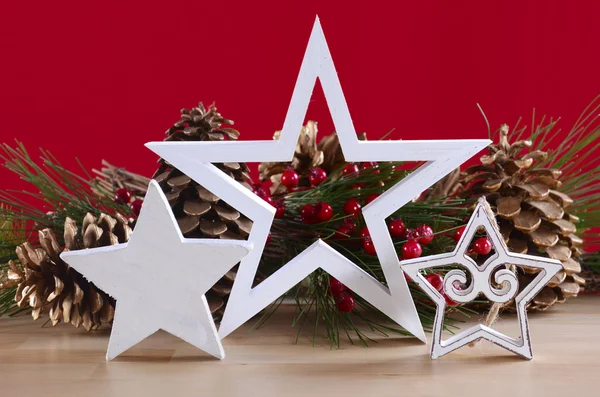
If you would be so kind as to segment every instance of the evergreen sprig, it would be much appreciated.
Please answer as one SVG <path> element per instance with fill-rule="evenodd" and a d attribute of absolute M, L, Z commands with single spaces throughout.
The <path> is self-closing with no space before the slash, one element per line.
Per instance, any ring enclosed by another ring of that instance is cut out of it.
<path fill-rule="evenodd" d="M 15 248 L 27 240 L 36 248 L 39 244 L 39 240 L 34 235 L 40 230 L 48 228 L 61 240 L 64 232 L 64 222 L 67 217 L 81 221 L 88 212 L 98 216 L 101 212 L 129 214 L 130 210 L 127 206 L 115 203 L 109 194 L 95 194 L 93 190 L 103 191 L 81 165 L 82 176 L 66 169 L 48 152 L 42 149 L 39 163 L 31 157 L 22 143 L 17 142 L 15 147 L 5 144 L 0 144 L 0 158 L 5 168 L 15 173 L 23 180 L 30 184 L 33 190 L 0 190 L 0 274 L 7 270 L 7 261 L 17 259 Z M 14 300 L 15 287 L 0 291 L 0 315 L 15 312 Z"/>
<path fill-rule="evenodd" d="M 350 235 L 340 239 L 335 229 L 351 217 L 358 230 L 366 226 L 362 217 L 355 218 L 344 214 L 343 207 L 347 200 L 355 198 L 362 202 L 371 194 L 381 194 L 415 170 L 421 164 L 380 163 L 376 169 L 362 169 L 358 174 L 342 176 L 340 169 L 323 183 L 313 189 L 293 192 L 273 197 L 276 201 L 282 201 L 285 208 L 286 218 L 275 218 L 271 232 L 271 243 L 266 247 L 261 268 L 266 272 L 276 270 L 310 246 L 316 239 L 320 238 L 385 285 L 386 281 L 377 256 L 367 255 L 362 248 L 362 238 Z M 359 296 L 355 296 L 356 309 L 349 313 L 343 313 L 338 310 L 329 291 L 329 275 L 321 269 L 310 275 L 307 281 L 290 292 L 297 304 L 297 313 L 293 324 L 298 327 L 298 336 L 307 326 L 307 320 L 311 325 L 314 342 L 319 325 L 323 325 L 331 346 L 339 346 L 341 335 L 366 345 L 370 340 L 368 331 L 384 335 L 396 334 L 405 335 L 410 334 Z M 390 218 L 401 218 L 410 229 L 428 223 L 436 231 L 434 240 L 431 244 L 423 246 L 423 255 L 445 252 L 454 249 L 455 241 L 447 236 L 455 229 L 465 224 L 470 214 L 466 200 L 461 199 L 431 200 L 424 202 L 416 199 L 394 213 Z M 409 287 L 422 323 L 426 330 L 431 330 L 436 310 L 435 306 L 414 283 L 409 282 Z M 301 221 L 300 211 L 304 205 L 326 202 L 332 206 L 335 215 L 330 221 L 315 224 L 306 224 Z M 456 318 L 446 316 L 445 328 L 450 331 L 455 328 Z M 469 309 L 458 307 L 449 311 L 460 312 L 463 317 L 472 313 Z M 266 311 L 259 323 L 264 322 L 280 302 L 276 302 L 271 309 Z M 398 255 L 405 240 L 399 240 L 394 242 Z"/>
<path fill-rule="evenodd" d="M 600 146 L 600 96 L 597 96 L 584 110 L 571 129 L 565 135 L 558 126 L 559 119 L 548 118 L 544 116 L 537 122 L 533 112 L 530 134 L 527 137 L 528 129 L 520 126 L 518 121 L 515 127 L 517 139 L 530 139 L 533 143 L 531 150 L 547 151 L 548 155 L 546 159 L 539 161 L 538 168 L 553 168 L 562 170 L 560 190 L 570 196 L 575 201 L 568 208 L 568 212 L 581 218 L 577 224 L 578 231 L 584 234 L 585 247 L 590 248 L 600 246 L 600 231 L 596 229 L 600 224 L 600 202 L 597 198 L 600 194 L 600 161 L 598 157 Z"/>

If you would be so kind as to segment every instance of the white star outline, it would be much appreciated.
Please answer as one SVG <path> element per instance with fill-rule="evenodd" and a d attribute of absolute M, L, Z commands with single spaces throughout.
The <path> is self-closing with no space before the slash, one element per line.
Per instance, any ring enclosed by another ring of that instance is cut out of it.
<path fill-rule="evenodd" d="M 487 202 L 483 198 L 478 204 L 466 227 L 461 238 L 452 252 L 403 261 L 399 264 L 406 274 L 435 302 L 437 307 L 432 338 L 431 358 L 435 359 L 482 338 L 515 353 L 529 360 L 533 358 L 526 306 L 541 290 L 557 272 L 563 269 L 561 262 L 554 259 L 510 252 L 499 230 L 494 227 Z M 518 290 L 518 281 L 514 273 L 506 269 L 498 270 L 494 275 L 495 282 L 499 284 L 505 282 L 503 288 L 495 289 L 490 287 L 492 272 L 499 266 L 506 264 L 542 269 L 538 274 L 515 298 L 520 335 L 516 338 L 512 338 L 482 324 L 478 324 L 442 341 L 443 322 L 446 305 L 445 297 L 425 279 L 420 270 L 458 264 L 468 269 L 472 276 L 471 284 L 464 290 L 458 290 L 453 286 L 456 281 L 467 283 L 464 270 L 454 269 L 448 272 L 444 278 L 444 289 L 450 298 L 462 303 L 472 301 L 481 291 L 493 302 L 504 303 L 513 298 Z M 479 228 L 484 228 L 496 252 L 479 267 L 472 258 L 466 255 L 473 237 Z"/>
<path fill-rule="evenodd" d="M 425 343 L 426 338 L 386 224 L 385 219 L 490 143 L 487 139 L 475 140 L 358 141 L 349 111 L 331 55 L 318 16 L 312 30 L 279 140 L 204 142 L 149 142 L 146 146 L 175 167 L 238 210 L 254 222 L 248 239 L 255 247 L 241 262 L 219 330 L 219 335 L 224 338 L 315 270 L 321 268 L 373 305 L 409 332 Z M 382 284 L 320 239 L 253 289 L 252 285 L 274 217 L 275 209 L 210 163 L 235 162 L 291 161 L 317 77 L 321 83 L 346 162 L 376 161 L 426 161 L 426 163 L 362 209 L 365 221 L 369 229 L 388 287 Z"/>

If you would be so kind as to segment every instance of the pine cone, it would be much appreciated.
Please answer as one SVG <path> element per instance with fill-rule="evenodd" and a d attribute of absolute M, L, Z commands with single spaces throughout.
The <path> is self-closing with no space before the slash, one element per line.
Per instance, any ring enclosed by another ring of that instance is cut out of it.
<path fill-rule="evenodd" d="M 535 167 L 536 161 L 546 159 L 548 154 L 540 150 L 520 152 L 532 146 L 532 142 L 527 139 L 510 144 L 508 140 L 508 126 L 502 125 L 499 143 L 488 146 L 490 154 L 481 157 L 481 164 L 467 168 L 461 175 L 460 182 L 464 190 L 459 193 L 460 197 L 469 198 L 485 196 L 495 210 L 502 233 L 511 251 L 546 256 L 559 260 L 563 263 L 564 271 L 559 272 L 530 304 L 530 309 L 543 310 L 577 295 L 586 281 L 580 276 L 581 266 L 577 258 L 582 252 L 581 248 L 582 240 L 576 234 L 577 217 L 568 214 L 566 210 L 573 201 L 569 196 L 559 191 L 562 183 L 558 180 L 562 172 L 558 169 L 540 168 Z M 526 287 L 539 270 L 525 268 L 519 275 L 521 288 Z"/>
<path fill-rule="evenodd" d="M 23 270 L 19 269 L 13 261 L 9 262 L 8 278 L 19 284 L 15 298 L 20 308 L 29 305 L 32 309 L 32 317 L 36 321 L 45 309 L 49 308 L 49 316 L 53 326 L 61 322 L 72 324 L 77 327 L 83 325 L 86 330 L 96 329 L 102 325 L 112 322 L 115 306 L 115 301 L 76 271 L 60 258 L 61 247 L 54 233 L 49 228 L 38 232 L 40 246 L 36 249 L 28 241 L 16 248 L 16 252 Z M 114 218 L 102 213 L 98 219 L 91 214 L 85 216 L 80 233 L 73 219 L 66 218 L 64 229 L 65 250 L 75 250 L 113 245 L 127 242 L 131 234 L 131 229 L 127 220 L 120 216 Z"/>
<path fill-rule="evenodd" d="M 339 168 L 345 164 L 345 162 L 337 134 L 333 133 L 323 137 L 319 143 L 317 143 L 317 135 L 318 133 L 317 122 L 313 121 L 309 121 L 301 128 L 299 141 L 296 146 L 294 157 L 291 162 L 264 162 L 260 164 L 258 168 L 261 181 L 271 180 L 272 184 L 271 190 L 271 194 L 278 195 L 288 191 L 280 182 L 282 173 L 290 166 L 299 174 L 299 188 L 307 188 L 311 186 L 309 179 L 311 170 L 318 167 L 323 169 L 330 175 Z M 276 131 L 273 136 L 273 140 L 278 140 L 282 131 Z M 362 133 L 358 135 L 360 140 L 366 140 L 366 134 Z"/>
<path fill-rule="evenodd" d="M 252 221 L 161 158 L 160 165 L 153 178 L 158 181 L 169 202 L 182 233 L 186 238 L 213 238 L 246 240 L 251 230 Z M 233 125 L 233 121 L 224 119 L 213 104 L 207 109 L 200 102 L 197 108 L 181 110 L 181 119 L 166 131 L 165 141 L 211 141 L 236 140 L 240 133 L 235 129 L 223 126 Z M 235 278 L 236 271 L 235 267 L 210 290 L 206 295 L 211 311 L 216 320 L 220 317 Z M 245 163 L 230 162 L 213 164 L 234 179 L 252 190 L 249 168 Z"/>

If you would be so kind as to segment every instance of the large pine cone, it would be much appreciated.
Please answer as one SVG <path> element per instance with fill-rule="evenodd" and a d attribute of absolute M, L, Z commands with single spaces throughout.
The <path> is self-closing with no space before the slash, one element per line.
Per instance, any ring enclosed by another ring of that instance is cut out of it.
<path fill-rule="evenodd" d="M 76 271 L 60 258 L 62 248 L 53 232 L 49 229 L 38 231 L 39 247 L 35 248 L 29 241 L 17 247 L 16 251 L 22 270 L 12 260 L 9 264 L 9 279 L 19 284 L 15 298 L 20 308 L 29 305 L 32 309 L 32 316 L 35 321 L 44 310 L 49 308 L 49 316 L 53 326 L 61 322 L 72 324 L 77 327 L 82 325 L 87 330 L 95 329 L 112 321 L 114 315 L 115 301 Z M 131 229 L 127 220 L 120 216 L 112 217 L 102 213 L 98 219 L 88 212 L 83 221 L 81 230 L 79 231 L 74 220 L 66 218 L 64 229 L 64 238 L 65 250 L 74 250 L 112 245 L 127 242 L 131 234 Z"/>
<path fill-rule="evenodd" d="M 159 183 L 171 206 L 183 235 L 188 238 L 196 238 L 247 239 L 252 227 L 252 221 L 164 160 L 159 159 L 160 165 L 153 177 Z M 200 102 L 197 108 L 181 110 L 181 119 L 166 131 L 165 141 L 211 141 L 236 140 L 240 133 L 236 130 L 225 126 L 233 125 L 233 121 L 223 118 L 214 105 L 207 109 Z M 211 311 L 216 320 L 220 317 L 235 278 L 236 271 L 235 267 L 210 290 L 206 295 Z M 251 189 L 248 165 L 244 163 L 231 162 L 213 164 L 238 182 Z"/>
<path fill-rule="evenodd" d="M 540 168 L 536 167 L 536 161 L 547 159 L 547 152 L 523 150 L 532 146 L 532 142 L 528 140 L 518 141 L 510 144 L 508 140 L 508 126 L 502 125 L 499 142 L 488 147 L 490 154 L 481 157 L 481 164 L 467 168 L 461 175 L 460 182 L 462 189 L 459 195 L 464 198 L 473 198 L 485 196 L 497 214 L 500 228 L 509 248 L 514 252 L 546 256 L 559 260 L 563 263 L 564 271 L 559 272 L 530 304 L 530 309 L 544 310 L 571 297 L 577 296 L 585 281 L 580 275 L 581 266 L 577 258 L 582 253 L 581 248 L 582 240 L 576 233 L 577 217 L 568 214 L 566 210 L 573 200 L 559 190 L 561 186 L 559 179 L 562 172 L 558 169 Z M 525 287 L 535 276 L 537 269 L 523 269 L 519 275 L 521 288 Z"/>

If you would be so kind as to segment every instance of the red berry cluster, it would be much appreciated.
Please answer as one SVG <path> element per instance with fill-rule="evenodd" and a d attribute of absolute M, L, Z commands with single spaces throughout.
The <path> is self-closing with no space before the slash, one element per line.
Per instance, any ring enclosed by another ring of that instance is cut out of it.
<path fill-rule="evenodd" d="M 480 237 L 475 240 L 470 251 L 476 254 L 481 255 L 488 255 L 492 250 L 492 244 L 488 237 Z M 455 230 L 454 234 L 450 236 L 453 239 L 458 243 L 462 237 L 467 226 L 461 226 Z"/>
<path fill-rule="evenodd" d="M 340 312 L 347 313 L 353 310 L 355 306 L 355 301 L 353 292 L 350 290 L 342 283 L 338 280 L 330 276 L 329 285 L 329 291 L 330 295 L 334 298 L 337 307 Z"/>
<path fill-rule="evenodd" d="M 408 241 L 402 245 L 402 259 L 408 259 L 420 257 L 422 253 L 421 244 L 425 245 L 431 243 L 434 237 L 434 233 L 431 227 L 427 225 L 422 225 L 413 230 L 408 230 L 404 223 L 401 219 L 394 219 L 388 224 L 388 229 L 392 238 L 406 238 Z M 335 239 L 341 239 L 349 237 L 357 229 L 353 219 L 357 217 L 361 211 L 361 204 L 359 200 L 355 198 L 350 198 L 344 205 L 343 210 L 345 214 L 350 216 L 336 229 Z M 376 250 L 367 227 L 363 227 L 359 234 L 364 252 L 371 255 L 376 255 Z M 370 194 L 365 200 L 365 204 L 368 204 L 377 198 L 378 194 Z"/>
<path fill-rule="evenodd" d="M 440 274 L 436 273 L 431 273 L 425 276 L 426 281 L 434 288 L 444 296 L 447 305 L 453 307 L 458 306 L 458 302 L 453 301 L 452 299 L 447 296 L 444 290 L 443 279 Z"/>
<path fill-rule="evenodd" d="M 288 167 L 281 175 L 281 184 L 286 187 L 289 191 L 293 191 L 298 185 L 300 181 L 300 177 L 296 171 L 292 167 Z M 309 181 L 312 186 L 318 186 L 326 180 L 328 176 L 325 170 L 317 167 L 312 169 L 309 174 Z"/>
<path fill-rule="evenodd" d="M 281 218 L 284 216 L 285 210 L 284 204 L 282 200 L 277 200 L 279 201 L 274 200 L 269 191 L 269 190 L 264 188 L 262 184 L 258 183 L 253 185 L 253 192 L 259 197 L 268 203 L 272 206 L 276 208 L 275 217 L 277 218 Z"/>
<path fill-rule="evenodd" d="M 133 199 L 133 195 L 130 190 L 124 188 L 120 188 L 115 191 L 114 196 L 114 201 L 119 204 L 128 204 L 133 214 L 137 217 L 140 213 L 143 201 L 139 199 L 131 200 Z"/>
<path fill-rule="evenodd" d="M 315 205 L 309 204 L 305 204 L 302 208 L 300 213 L 301 217 L 303 223 L 308 224 L 312 224 L 329 221 L 333 216 L 333 209 L 331 205 L 325 202 L 320 202 Z"/>

